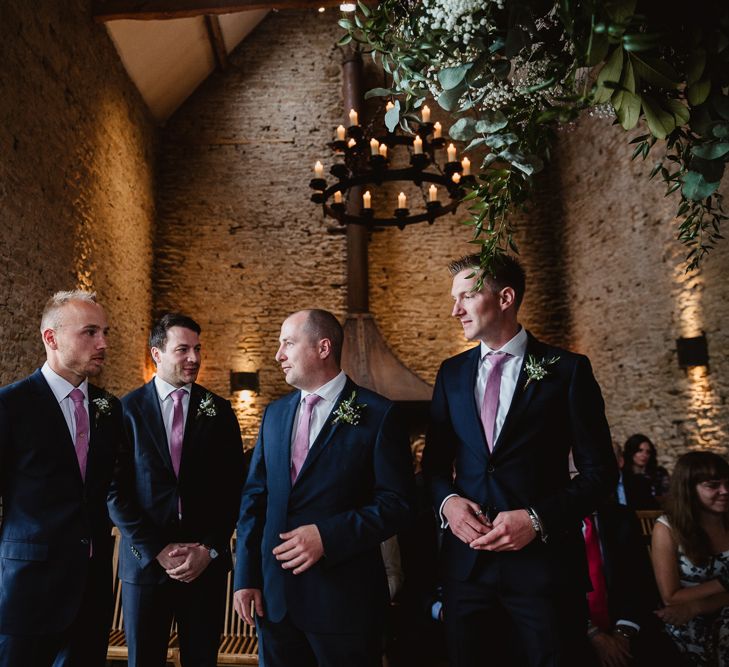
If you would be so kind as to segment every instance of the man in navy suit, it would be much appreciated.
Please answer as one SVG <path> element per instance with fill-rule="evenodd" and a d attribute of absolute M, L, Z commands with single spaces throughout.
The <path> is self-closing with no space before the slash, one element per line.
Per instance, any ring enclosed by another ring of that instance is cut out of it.
<path fill-rule="evenodd" d="M 452 667 L 478 665 L 496 656 L 514 652 L 495 631 L 506 617 L 512 620 L 530 665 L 578 665 L 588 651 L 585 636 L 586 594 L 589 584 L 580 522 L 614 487 L 618 477 L 602 397 L 587 358 L 540 342 L 525 331 L 516 317 L 524 293 L 525 275 L 517 261 L 510 257 L 497 258 L 479 286 L 479 256 L 468 256 L 451 264 L 453 309 L 468 339 L 480 341 L 480 345 L 445 361 L 437 374 L 423 465 L 445 531 L 442 552 L 444 572 L 444 614 Z M 571 448 L 579 474 L 570 481 L 567 459 Z"/>
<path fill-rule="evenodd" d="M 229 402 L 195 383 L 201 363 L 200 327 L 194 320 L 181 314 L 167 313 L 154 325 L 150 337 L 151 355 L 157 367 L 156 377 L 122 399 L 129 445 L 121 450 L 109 501 L 111 515 L 122 534 L 119 556 L 119 576 L 123 584 L 122 600 L 130 667 L 163 667 L 173 617 L 177 623 L 182 666 L 215 667 L 224 616 L 226 579 L 231 563 L 229 543 L 237 515 L 243 479 L 243 452 L 238 422 Z"/>
<path fill-rule="evenodd" d="M 101 372 L 106 357 L 108 326 L 106 315 L 92 292 L 57 292 L 47 303 L 41 319 L 41 333 L 48 361 L 29 377 L 0 389 L 0 493 L 3 505 L 3 518 L 0 530 L 0 666 L 5 667 L 104 666 L 113 604 L 111 581 L 112 539 L 106 500 L 116 455 L 123 436 L 121 405 L 117 399 L 87 381 Z"/>
<path fill-rule="evenodd" d="M 406 433 L 389 400 L 352 382 L 340 369 L 343 331 L 333 314 L 320 310 L 304 310 L 293 314 L 283 322 L 276 358 L 294 392 L 270 404 L 265 411 L 242 500 L 239 520 L 235 575 L 235 607 L 248 624 L 254 623 L 251 606 L 255 608 L 266 667 L 372 667 L 381 663 L 383 621 L 388 597 L 388 588 L 379 544 L 405 526 L 411 514 L 413 479 Z"/>

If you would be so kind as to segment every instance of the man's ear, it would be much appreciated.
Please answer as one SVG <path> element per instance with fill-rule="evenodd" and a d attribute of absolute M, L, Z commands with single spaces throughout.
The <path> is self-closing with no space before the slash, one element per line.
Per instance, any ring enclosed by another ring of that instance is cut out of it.
<path fill-rule="evenodd" d="M 161 355 L 161 351 L 157 347 L 153 347 L 150 349 L 150 353 L 155 365 L 158 365 L 160 360 Z"/>
<path fill-rule="evenodd" d="M 516 296 L 515 291 L 512 287 L 508 286 L 502 289 L 499 293 L 499 304 L 503 312 L 514 305 L 516 301 Z"/>
<path fill-rule="evenodd" d="M 319 341 L 318 345 L 319 353 L 321 359 L 327 359 L 331 355 L 332 349 L 331 341 L 327 338 L 324 338 Z"/>
<path fill-rule="evenodd" d="M 53 350 L 57 350 L 58 346 L 56 338 L 56 332 L 51 328 L 47 328 L 42 333 L 42 338 L 45 345 L 49 348 Z"/>

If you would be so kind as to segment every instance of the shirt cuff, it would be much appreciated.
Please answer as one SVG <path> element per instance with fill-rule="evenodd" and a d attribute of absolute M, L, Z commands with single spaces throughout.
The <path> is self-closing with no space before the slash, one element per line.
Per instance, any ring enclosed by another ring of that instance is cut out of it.
<path fill-rule="evenodd" d="M 443 514 L 443 509 L 447 501 L 448 500 L 453 497 L 459 497 L 458 494 L 453 493 L 446 496 L 442 502 L 439 508 L 439 514 L 441 521 L 441 529 L 445 529 L 448 527 L 448 523 Z"/>
<path fill-rule="evenodd" d="M 640 626 L 637 624 L 631 621 L 624 619 L 619 619 L 615 624 L 616 626 L 621 625 L 627 626 L 633 628 L 638 632 L 640 631 Z"/>

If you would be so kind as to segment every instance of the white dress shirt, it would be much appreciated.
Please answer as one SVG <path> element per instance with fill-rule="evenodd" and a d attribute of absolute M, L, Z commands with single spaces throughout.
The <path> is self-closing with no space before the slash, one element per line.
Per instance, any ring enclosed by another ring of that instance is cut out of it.
<path fill-rule="evenodd" d="M 309 436 L 309 449 L 312 446 L 333 409 L 335 404 L 343 390 L 346 383 L 346 374 L 341 370 L 338 375 L 322 386 L 312 392 L 301 390 L 301 395 L 299 404 L 295 418 L 291 436 L 291 444 L 293 445 L 298 426 L 301 409 L 304 399 L 310 394 L 317 394 L 321 399 L 313 407 L 310 421 Z"/>
<path fill-rule="evenodd" d="M 174 386 L 157 376 L 155 376 L 154 381 L 160 406 L 168 444 L 170 447 L 174 407 L 174 402 L 170 395 L 179 388 Z M 191 384 L 187 384 L 182 387 L 186 391 L 182 398 L 183 418 L 183 435 L 189 409 Z"/>
<path fill-rule="evenodd" d="M 76 387 L 52 370 L 47 361 L 41 368 L 41 372 L 48 383 L 53 394 L 59 404 L 70 433 L 72 442 L 75 442 L 76 427 L 75 408 L 73 400 L 69 396 L 70 392 Z M 78 388 L 84 393 L 84 407 L 88 416 L 89 412 L 89 402 L 88 379 L 85 378 Z M 89 432 L 89 443 L 91 436 Z"/>

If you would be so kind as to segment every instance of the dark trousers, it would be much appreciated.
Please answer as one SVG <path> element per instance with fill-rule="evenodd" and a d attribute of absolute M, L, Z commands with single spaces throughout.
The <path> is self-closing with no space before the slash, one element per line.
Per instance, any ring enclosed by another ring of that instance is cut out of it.
<path fill-rule="evenodd" d="M 447 636 L 450 667 L 480 667 L 485 664 L 542 667 L 572 667 L 576 665 L 592 665 L 592 660 L 586 638 L 586 625 L 587 613 L 585 592 L 561 590 L 552 595 L 539 595 L 513 589 L 508 582 L 501 581 L 497 559 L 483 560 L 476 567 L 470 579 L 465 582 L 449 580 L 444 587 L 444 618 Z"/>
<path fill-rule="evenodd" d="M 259 617 L 257 623 L 262 643 L 259 647 L 266 667 L 380 667 L 382 663 L 382 625 L 378 623 L 374 626 L 357 633 L 345 633 L 341 634 L 305 632 L 297 628 L 287 615 L 281 622 L 275 623 Z"/>
<path fill-rule="evenodd" d="M 171 579 L 161 584 L 136 584 L 124 582 L 122 588 L 122 601 L 126 638 L 129 649 L 128 667 L 164 667 L 172 622 L 176 620 L 178 633 L 181 664 L 185 667 L 216 667 L 218 648 L 224 619 L 227 572 L 217 569 L 213 570 L 207 569 L 192 583 L 181 583 Z"/>
<path fill-rule="evenodd" d="M 106 656 L 113 609 L 113 596 L 111 582 L 111 564 L 109 559 L 98 559 L 92 558 L 89 565 L 89 574 L 81 605 L 76 617 L 68 628 L 56 634 L 28 636 L 0 635 L 0 667 L 104 667 L 106 663 Z M 52 607 L 54 591 L 48 591 L 48 604 Z"/>

